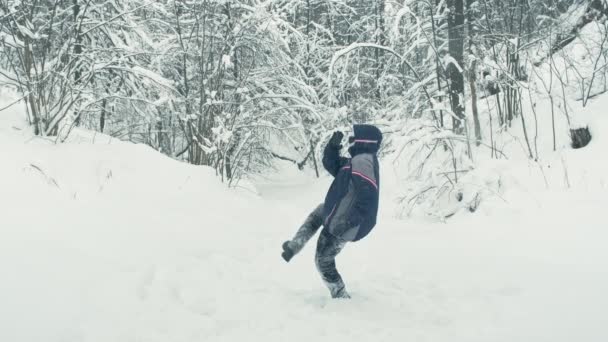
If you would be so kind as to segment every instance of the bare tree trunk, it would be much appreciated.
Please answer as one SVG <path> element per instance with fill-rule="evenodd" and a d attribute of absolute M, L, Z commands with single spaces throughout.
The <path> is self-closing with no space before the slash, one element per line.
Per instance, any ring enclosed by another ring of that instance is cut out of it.
<path fill-rule="evenodd" d="M 310 152 L 312 155 L 314 165 L 317 178 L 319 178 L 320 177 L 317 160 L 315 152 L 315 143 L 314 145 L 312 138 L 310 141 Z"/>
<path fill-rule="evenodd" d="M 443 91 L 441 82 L 441 78 L 443 74 L 442 69 L 440 63 L 439 56 L 436 52 L 435 60 L 436 64 L 436 77 L 438 93 L 442 93 Z M 437 35 L 434 13 L 435 7 L 429 4 L 430 17 L 431 21 L 431 25 L 433 36 L 433 43 L 436 50 L 438 46 Z M 443 110 L 438 111 L 440 115 L 439 120 L 440 127 L 444 128 L 444 115 Z M 444 98 L 443 97 L 440 95 L 438 99 L 441 104 Z"/>
<path fill-rule="evenodd" d="M 306 36 L 306 50 L 307 52 L 305 68 L 306 80 L 306 84 L 310 85 L 310 58 L 311 60 L 310 53 L 310 45 L 311 47 L 310 36 L 311 14 L 311 7 L 310 0 L 306 0 L 307 9 Z"/>
<path fill-rule="evenodd" d="M 75 37 L 74 52 L 75 58 L 79 59 L 83 51 L 82 38 L 80 31 L 80 27 L 78 22 L 78 18 L 80 13 L 80 5 L 78 4 L 78 0 L 73 0 L 73 19 L 74 23 Z M 74 72 L 74 79 L 75 85 L 80 84 L 82 72 L 81 67 L 79 62 L 77 62 L 76 70 Z M 81 112 L 74 113 L 75 120 L 74 125 L 79 126 L 81 122 Z"/>
<path fill-rule="evenodd" d="M 531 146 L 528 133 L 527 130 L 525 118 L 523 113 L 521 97 L 521 90 L 518 90 L 519 100 L 520 98 L 519 104 L 520 108 L 518 108 L 522 111 L 520 114 L 522 122 L 522 126 L 525 139 L 528 150 L 529 156 L 530 159 L 534 159 L 534 157 Z"/>
<path fill-rule="evenodd" d="M 453 120 L 453 128 L 454 132 L 459 134 L 463 133 L 464 120 L 465 116 L 464 99 L 464 76 L 462 71 L 463 61 L 464 39 L 464 7 L 463 0 L 448 0 L 449 13 L 448 20 L 449 54 L 459 66 L 449 63 L 447 70 L 450 81 L 450 93 L 451 107 L 456 117 Z"/>
<path fill-rule="evenodd" d="M 107 101 L 108 100 L 104 99 L 102 101 L 102 108 L 100 116 L 100 132 L 103 133 L 105 128 L 106 118 L 106 111 Z"/>
<path fill-rule="evenodd" d="M 469 72 L 469 83 L 471 91 L 472 111 L 474 123 L 475 136 L 476 140 L 476 146 L 480 145 L 482 140 L 481 129 L 478 110 L 477 96 L 476 83 L 476 79 L 475 72 L 476 62 L 472 62 L 471 69 Z"/>
<path fill-rule="evenodd" d="M 477 95 L 476 83 L 477 77 L 477 60 L 473 60 L 470 64 L 468 72 L 469 85 L 471 90 L 472 112 L 474 122 L 474 126 L 476 142 L 476 146 L 480 146 L 482 137 L 481 133 L 481 129 L 478 110 Z M 467 0 L 467 10 L 468 26 L 469 55 L 474 55 L 474 43 L 473 45 L 474 30 L 472 17 L 471 6 L 472 0 Z"/>
<path fill-rule="evenodd" d="M 385 45 L 384 24 L 384 14 L 385 4 L 384 0 L 375 0 L 375 39 L 377 44 L 383 46 Z M 384 54 L 384 52 L 379 49 L 375 49 L 375 57 L 376 85 L 376 90 L 375 92 L 376 98 L 379 102 L 381 99 L 381 93 L 379 83 L 380 78 L 382 74 L 382 63 L 381 59 Z"/>

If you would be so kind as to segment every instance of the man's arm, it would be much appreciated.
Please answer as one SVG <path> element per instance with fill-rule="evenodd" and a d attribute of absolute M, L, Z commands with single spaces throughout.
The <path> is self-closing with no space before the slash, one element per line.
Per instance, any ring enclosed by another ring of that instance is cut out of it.
<path fill-rule="evenodd" d="M 340 155 L 340 151 L 342 147 L 340 143 L 344 135 L 340 132 L 334 132 L 330 140 L 326 146 L 324 150 L 324 154 L 322 162 L 324 167 L 331 175 L 335 177 L 339 171 L 341 167 L 348 163 L 348 158 L 342 157 Z"/>

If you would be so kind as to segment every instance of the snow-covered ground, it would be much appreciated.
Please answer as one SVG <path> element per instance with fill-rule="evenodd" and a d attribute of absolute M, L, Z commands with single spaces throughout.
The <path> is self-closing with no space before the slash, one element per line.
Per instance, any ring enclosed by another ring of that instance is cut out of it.
<path fill-rule="evenodd" d="M 572 341 L 599 342 L 608 340 L 608 236 L 605 163 L 602 139 L 597 139 L 589 149 L 554 156 L 559 171 L 548 173 L 549 188 L 539 177 L 538 164 L 508 168 L 514 173 L 503 179 L 503 192 L 484 201 L 476 213 L 460 213 L 444 224 L 420 219 L 394 220 L 396 175 L 388 164 L 384 166 L 382 180 L 382 207 L 378 227 L 366 240 L 348 246 L 337 260 L 353 299 L 331 301 L 313 263 L 314 241 L 288 265 L 280 257 L 280 244 L 291 236 L 310 210 L 321 201 L 330 178 L 316 179 L 285 164 L 276 173 L 256 180 L 254 186 L 227 190 L 210 169 L 176 162 L 142 145 L 130 144 L 78 130 L 65 145 L 33 137 L 21 117 L 22 109 L 16 106 L 0 115 L 0 341 L 22 342 L 225 341 L 531 341 Z M 569 170 L 570 189 L 564 184 L 565 170 Z M 487 173 L 503 173 L 506 169 L 489 169 Z"/>

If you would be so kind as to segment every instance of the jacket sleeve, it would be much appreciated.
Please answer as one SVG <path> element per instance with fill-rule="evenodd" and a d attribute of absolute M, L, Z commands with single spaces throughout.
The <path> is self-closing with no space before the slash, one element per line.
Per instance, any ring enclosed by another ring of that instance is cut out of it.
<path fill-rule="evenodd" d="M 348 164 L 349 158 L 341 157 L 339 148 L 327 144 L 324 150 L 324 154 L 322 162 L 324 167 L 331 175 L 335 177 L 342 166 Z"/>
<path fill-rule="evenodd" d="M 367 216 L 372 209 L 376 206 L 376 202 L 378 198 L 378 184 L 374 164 L 374 157 L 370 155 L 357 155 L 352 162 L 352 179 L 355 192 L 355 197 L 352 210 L 349 216 L 350 224 L 353 226 L 360 225 L 362 218 Z"/>

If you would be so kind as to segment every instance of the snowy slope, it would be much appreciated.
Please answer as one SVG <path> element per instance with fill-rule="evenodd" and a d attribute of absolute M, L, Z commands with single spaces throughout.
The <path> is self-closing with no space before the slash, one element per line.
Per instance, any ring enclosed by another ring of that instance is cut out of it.
<path fill-rule="evenodd" d="M 314 241 L 289 265 L 280 259 L 280 244 L 292 235 L 310 209 L 321 200 L 330 179 L 317 180 L 284 164 L 279 172 L 257 181 L 258 193 L 224 187 L 209 169 L 175 162 L 144 146 L 125 143 L 78 130 L 69 142 L 58 145 L 32 136 L 22 118 L 21 107 L 0 113 L 0 271 L 0 341 L 29 342 L 121 341 L 521 341 L 607 341 L 608 303 L 608 240 L 604 175 L 592 175 L 587 185 L 574 189 L 533 187 L 525 191 L 527 184 L 517 184 L 515 174 L 506 192 L 485 202 L 476 214 L 459 214 L 447 224 L 393 219 L 396 176 L 388 164 L 383 169 L 382 209 L 378 227 L 367 240 L 348 246 L 337 261 L 353 297 L 350 301 L 331 301 L 313 266 Z M 598 154 L 599 147 L 573 156 L 589 161 Z"/>
<path fill-rule="evenodd" d="M 607 148 L 608 117 L 605 112 L 608 107 L 608 74 L 605 67 L 602 46 L 606 33 L 604 25 L 593 23 L 582 28 L 575 40 L 536 67 L 531 63 L 538 60 L 539 46 L 550 42 L 541 42 L 520 53 L 527 77 L 517 83 L 521 96 L 521 109 L 524 114 L 515 116 L 510 124 L 500 126 L 498 102 L 495 96 L 479 97 L 477 102 L 482 136 L 480 147 L 471 142 L 471 158 L 468 157 L 466 140 L 434 127 L 435 123 L 426 117 L 409 119 L 409 123 L 392 124 L 388 140 L 393 144 L 385 149 L 387 166 L 395 171 L 402 201 L 396 210 L 397 214 L 404 216 L 430 216 L 441 221 L 467 210 L 470 203 L 484 206 L 506 197 L 530 193 L 530 198 L 539 193 L 549 193 L 567 201 L 578 196 L 603 199 L 608 181 L 608 162 L 602 158 Z M 571 129 L 588 127 L 593 138 L 585 149 L 575 150 L 571 147 Z M 498 63 L 487 58 L 482 62 L 498 73 L 509 69 L 504 60 Z M 471 139 L 473 134 L 472 100 L 468 99 L 466 112 Z M 448 138 L 455 151 L 454 155 L 448 149 L 438 148 Z M 500 101 L 503 115 L 506 95 L 503 84 Z M 588 102 L 583 101 L 583 89 L 585 97 L 592 97 Z M 461 202 L 456 201 L 460 193 L 464 196 Z M 479 95 L 484 93 L 482 87 L 478 87 Z M 454 174 L 458 174 L 458 182 L 454 182 Z M 510 201 L 506 204 L 509 209 L 514 204 Z"/>

